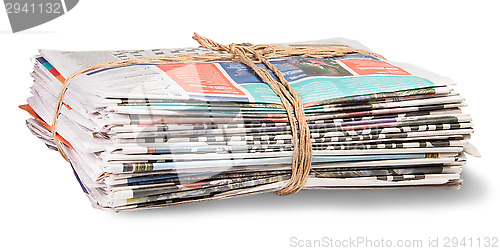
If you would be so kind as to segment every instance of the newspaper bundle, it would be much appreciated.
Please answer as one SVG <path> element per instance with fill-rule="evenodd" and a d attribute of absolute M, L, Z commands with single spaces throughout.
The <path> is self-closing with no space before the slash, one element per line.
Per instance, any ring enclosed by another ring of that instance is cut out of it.
<path fill-rule="evenodd" d="M 82 188 L 95 207 L 117 211 L 166 206 L 281 190 L 290 178 L 293 146 L 293 140 L 286 112 L 277 95 L 244 64 L 227 61 L 215 61 L 206 63 L 140 64 L 96 70 L 76 78 L 66 93 L 57 128 L 58 137 Z M 312 167 L 305 189 L 439 187 L 458 188 L 462 182 L 460 176 L 466 153 L 478 155 L 477 150 L 468 142 L 473 129 L 470 115 L 462 113 L 465 101 L 453 88 L 453 81 L 409 64 L 397 63 L 353 52 L 341 57 L 323 58 L 289 57 L 269 60 L 282 72 L 301 98 L 310 130 L 313 150 Z M 34 59 L 33 83 L 27 105 L 20 106 L 33 116 L 26 121 L 29 129 L 51 149 L 57 150 L 50 128 L 58 94 L 65 79 L 81 68 L 108 61 L 147 57 L 217 53 L 203 48 L 183 48 L 124 51 L 104 51 L 82 52 L 43 50 Z M 343 45 L 361 49 L 367 49 L 353 40 L 330 39 L 298 44 L 319 45 Z"/>

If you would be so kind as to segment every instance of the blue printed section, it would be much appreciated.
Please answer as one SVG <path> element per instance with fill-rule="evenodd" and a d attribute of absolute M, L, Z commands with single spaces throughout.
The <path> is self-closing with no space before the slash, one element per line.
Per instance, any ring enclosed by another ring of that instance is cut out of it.
<path fill-rule="evenodd" d="M 340 57 L 317 59 L 319 58 L 310 58 L 296 57 L 282 58 L 270 60 L 271 63 L 281 71 L 286 79 L 290 82 L 296 81 L 307 77 L 316 76 L 348 76 L 353 75 L 336 62 L 336 60 L 355 58 L 360 59 L 379 60 L 376 58 L 360 54 L 347 54 L 347 55 Z M 262 83 L 261 79 L 247 66 L 241 63 L 229 62 L 221 62 L 220 65 L 235 82 L 239 84 L 254 83 Z M 276 77 L 273 72 L 268 69 L 264 64 L 260 63 L 256 66 L 265 69 L 276 79 Z"/>
<path fill-rule="evenodd" d="M 228 62 L 226 63 L 224 62 L 220 64 L 222 67 L 235 82 L 239 84 L 252 83 L 262 83 L 262 80 L 254 73 L 252 69 L 242 63 Z M 291 58 L 290 59 L 278 60 L 273 60 L 272 62 L 283 74 L 287 80 L 291 82 L 306 77 L 306 74 L 302 71 L 295 65 L 293 61 L 295 59 Z M 265 69 L 276 79 L 273 73 L 264 65 L 264 64 L 260 63 L 256 65 L 261 68 Z"/>
<path fill-rule="evenodd" d="M 38 61 L 48 70 L 50 70 L 54 68 L 47 60 L 42 57 L 38 57 L 37 60 Z"/>
<path fill-rule="evenodd" d="M 46 63 L 47 63 L 47 60 L 46 59 L 42 57 L 38 57 L 37 59 L 36 57 L 37 61 L 39 61 L 41 64 Z"/>
<path fill-rule="evenodd" d="M 366 95 L 383 92 L 391 92 L 412 89 L 431 87 L 435 85 L 432 82 L 426 79 L 414 76 L 380 75 L 375 75 L 353 76 L 351 72 L 346 69 L 334 59 L 296 58 L 278 59 L 271 61 L 283 74 L 297 92 L 301 98 L 303 103 L 307 103 L 320 101 L 335 98 Z M 246 89 L 254 98 L 256 103 L 281 103 L 281 101 L 268 85 L 262 82 L 249 67 L 240 63 L 229 62 L 227 63 L 220 63 L 221 66 L 234 81 Z M 266 65 L 258 64 L 258 66 L 266 69 Z M 275 75 L 268 70 L 273 77 Z"/>

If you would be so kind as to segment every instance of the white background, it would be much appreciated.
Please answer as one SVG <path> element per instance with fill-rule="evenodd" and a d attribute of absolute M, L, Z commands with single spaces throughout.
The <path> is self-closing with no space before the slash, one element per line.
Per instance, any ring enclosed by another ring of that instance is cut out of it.
<path fill-rule="evenodd" d="M 498 123 L 500 49 L 498 4 L 493 1 L 372 1 L 247 1 L 240 3 L 233 1 L 108 1 L 82 0 L 72 11 L 57 19 L 19 34 L 12 34 L 4 9 L 0 15 L 0 64 L 2 123 L 1 218 L 0 244 L 20 250 L 89 250 L 120 249 L 165 250 L 174 248 L 280 250 L 290 248 L 290 238 L 313 239 L 328 237 L 339 239 L 362 236 L 374 239 L 427 239 L 431 237 L 499 237 L 499 195 L 498 134 L 495 130 Z M 115 214 L 93 209 L 82 192 L 68 165 L 56 152 L 50 151 L 26 129 L 24 120 L 30 116 L 17 108 L 29 95 L 31 64 L 30 58 L 38 49 L 85 50 L 167 48 L 198 45 L 190 38 L 194 31 L 223 43 L 239 42 L 272 43 L 319 39 L 339 36 L 357 40 L 390 60 L 412 63 L 453 79 L 459 83 L 459 89 L 470 105 L 466 110 L 473 115 L 476 131 L 471 141 L 482 152 L 483 158 L 470 158 L 463 173 L 464 184 L 460 190 L 422 189 L 361 191 L 302 191 L 297 194 L 284 197 L 268 194 L 160 209 Z"/>

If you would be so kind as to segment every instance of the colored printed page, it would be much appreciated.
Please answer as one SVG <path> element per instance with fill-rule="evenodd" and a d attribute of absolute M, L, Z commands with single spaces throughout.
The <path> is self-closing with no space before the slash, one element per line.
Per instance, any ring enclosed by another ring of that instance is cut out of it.
<path fill-rule="evenodd" d="M 142 64 L 116 68 L 104 69 L 88 74 L 87 83 L 89 88 L 101 95 L 114 98 L 162 98 L 169 99 L 215 101 L 262 103 L 282 104 L 280 98 L 246 65 L 234 62 L 219 62 L 215 63 L 177 64 Z M 434 82 L 429 79 L 429 74 L 424 74 L 425 78 L 420 76 L 413 68 L 409 70 L 392 63 L 367 56 L 356 54 L 341 57 L 325 59 L 292 57 L 272 60 L 273 64 L 279 69 L 297 92 L 304 104 L 308 106 L 319 104 L 323 100 L 345 97 L 439 86 L 444 84 Z M 64 78 L 56 69 L 58 65 L 41 56 L 38 61 L 52 73 L 57 80 L 63 82 Z M 266 69 L 263 64 L 258 64 L 259 67 Z M 121 81 L 116 84 L 116 78 Z"/>

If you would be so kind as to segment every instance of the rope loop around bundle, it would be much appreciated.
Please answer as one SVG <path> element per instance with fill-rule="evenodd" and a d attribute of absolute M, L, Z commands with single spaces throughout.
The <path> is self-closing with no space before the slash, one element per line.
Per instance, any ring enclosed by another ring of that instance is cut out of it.
<path fill-rule="evenodd" d="M 139 58 L 124 60 L 118 60 L 94 65 L 81 69 L 74 73 L 65 80 L 58 95 L 51 128 L 55 144 L 61 155 L 69 162 L 69 158 L 64 151 L 57 136 L 57 122 L 63 106 L 65 94 L 72 81 L 80 75 L 100 69 L 144 63 L 160 64 L 179 63 L 199 63 L 213 61 L 233 61 L 245 64 L 252 69 L 259 78 L 270 87 L 280 99 L 286 111 L 292 134 L 293 142 L 292 168 L 291 176 L 287 184 L 281 190 L 274 192 L 279 195 L 293 194 L 301 190 L 307 182 L 312 163 L 312 147 L 309 129 L 301 100 L 297 93 L 290 84 L 279 69 L 268 60 L 268 59 L 293 56 L 319 58 L 326 58 L 345 55 L 349 53 L 359 53 L 376 57 L 384 58 L 376 53 L 344 46 L 286 46 L 259 44 L 255 45 L 248 43 L 223 45 L 212 40 L 194 33 L 193 39 L 197 41 L 202 47 L 213 51 L 224 52 L 216 54 L 186 54 L 174 56 L 166 56 Z M 277 81 L 265 68 L 256 65 L 260 63 L 264 64 L 276 77 Z"/>

